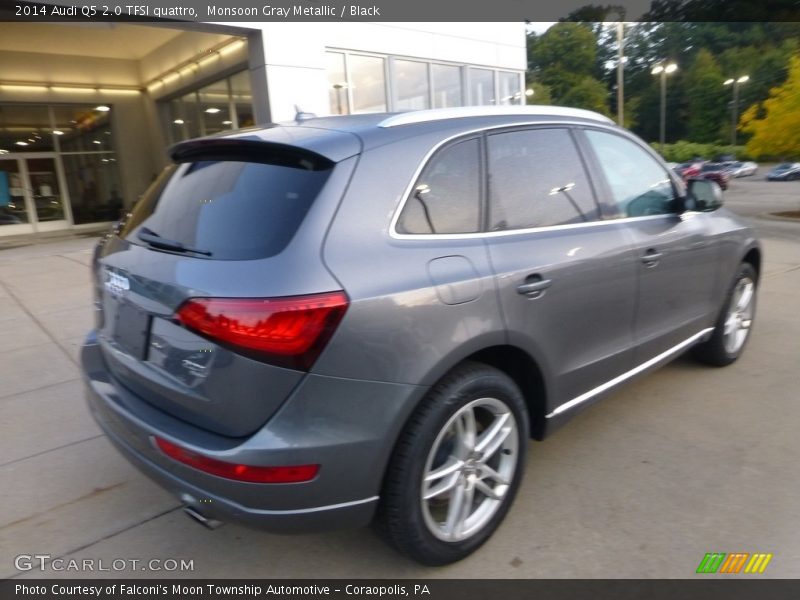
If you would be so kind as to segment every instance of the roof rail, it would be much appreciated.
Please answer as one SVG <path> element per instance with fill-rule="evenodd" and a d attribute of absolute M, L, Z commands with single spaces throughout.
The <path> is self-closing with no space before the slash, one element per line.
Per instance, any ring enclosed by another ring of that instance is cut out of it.
<path fill-rule="evenodd" d="M 388 117 L 377 125 L 383 128 L 441 120 L 471 117 L 492 116 L 554 116 L 575 117 L 594 120 L 613 124 L 612 120 L 605 116 L 589 110 L 565 107 L 545 105 L 531 105 L 525 106 L 510 105 L 506 106 L 471 106 L 421 110 L 405 112 Z"/>

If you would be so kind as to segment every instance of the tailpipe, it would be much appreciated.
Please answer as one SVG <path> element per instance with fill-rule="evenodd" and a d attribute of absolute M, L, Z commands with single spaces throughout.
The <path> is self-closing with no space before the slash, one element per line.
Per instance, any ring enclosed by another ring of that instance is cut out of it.
<path fill-rule="evenodd" d="M 222 521 L 204 515 L 196 508 L 192 506 L 183 506 L 183 512 L 192 519 L 207 528 L 213 530 L 218 528 L 224 524 Z"/>

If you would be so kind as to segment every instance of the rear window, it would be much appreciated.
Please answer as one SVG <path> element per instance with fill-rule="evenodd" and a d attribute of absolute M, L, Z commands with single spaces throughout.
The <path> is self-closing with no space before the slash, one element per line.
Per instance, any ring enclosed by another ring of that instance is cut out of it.
<path fill-rule="evenodd" d="M 140 237 L 174 242 L 195 251 L 186 254 L 218 260 L 243 260 L 264 258 L 278 254 L 287 246 L 331 172 L 333 163 L 321 164 L 303 160 L 299 161 L 249 162 L 242 160 L 201 160 L 169 166 L 150 187 L 120 231 L 120 237 L 138 245 L 149 245 Z"/>

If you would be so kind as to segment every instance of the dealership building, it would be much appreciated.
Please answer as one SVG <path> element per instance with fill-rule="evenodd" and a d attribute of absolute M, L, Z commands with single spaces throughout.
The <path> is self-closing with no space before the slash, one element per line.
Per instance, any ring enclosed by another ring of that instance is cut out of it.
<path fill-rule="evenodd" d="M 174 23 L 16 23 L 0 22 L 0 237 L 63 231 L 98 230 L 132 206 L 167 162 L 166 147 L 183 139 L 272 122 L 292 120 L 298 109 L 319 115 L 390 111 L 472 105 L 518 104 L 524 102 L 525 23 L 366 23 L 362 22 Z"/>

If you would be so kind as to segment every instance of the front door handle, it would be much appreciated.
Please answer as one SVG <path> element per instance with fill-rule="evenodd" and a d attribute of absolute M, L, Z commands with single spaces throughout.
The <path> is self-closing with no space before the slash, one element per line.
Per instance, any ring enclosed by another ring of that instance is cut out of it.
<path fill-rule="evenodd" d="M 650 249 L 641 257 L 641 261 L 645 264 L 646 267 L 653 267 L 657 265 L 659 261 L 664 255 L 663 253 L 655 251 L 654 249 Z"/>
<path fill-rule="evenodd" d="M 526 278 L 525 282 L 517 287 L 518 294 L 529 296 L 531 298 L 537 298 L 543 295 L 545 290 L 552 284 L 552 279 L 544 279 L 539 275 L 534 275 Z"/>

